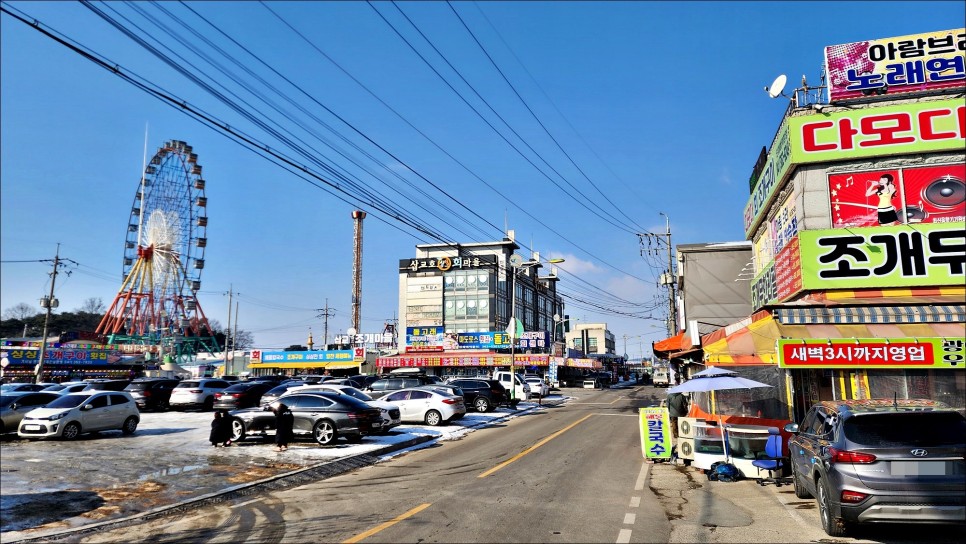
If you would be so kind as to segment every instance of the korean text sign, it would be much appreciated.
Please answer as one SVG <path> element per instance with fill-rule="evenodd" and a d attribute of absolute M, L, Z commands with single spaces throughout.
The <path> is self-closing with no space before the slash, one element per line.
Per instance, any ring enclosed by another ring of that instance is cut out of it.
<path fill-rule="evenodd" d="M 779 366 L 783 368 L 923 368 L 928 369 L 941 368 L 945 369 L 952 368 L 966 369 L 966 343 L 963 338 L 874 338 L 850 339 L 778 339 Z"/>
<path fill-rule="evenodd" d="M 669 425 L 669 417 L 667 408 L 657 407 L 640 408 L 640 427 L 643 456 L 649 458 L 669 459 L 671 455 L 671 433 Z"/>

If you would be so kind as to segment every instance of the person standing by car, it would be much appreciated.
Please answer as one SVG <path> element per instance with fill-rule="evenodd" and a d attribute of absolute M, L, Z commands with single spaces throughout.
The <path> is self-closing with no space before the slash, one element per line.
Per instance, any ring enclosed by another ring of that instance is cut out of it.
<path fill-rule="evenodd" d="M 209 440 L 214 447 L 223 446 L 227 447 L 231 445 L 231 422 L 226 411 L 222 410 L 216 410 L 211 423 L 211 430 Z"/>
<path fill-rule="evenodd" d="M 672 393 L 668 395 L 667 402 L 669 413 L 672 435 L 675 439 L 678 438 L 678 417 L 687 417 L 689 410 L 689 405 L 688 398 L 682 393 Z"/>
<path fill-rule="evenodd" d="M 276 417 L 276 446 L 275 451 L 279 452 L 287 450 L 288 445 L 293 437 L 294 417 L 292 413 L 284 403 L 277 403 L 273 405 L 273 411 Z"/>

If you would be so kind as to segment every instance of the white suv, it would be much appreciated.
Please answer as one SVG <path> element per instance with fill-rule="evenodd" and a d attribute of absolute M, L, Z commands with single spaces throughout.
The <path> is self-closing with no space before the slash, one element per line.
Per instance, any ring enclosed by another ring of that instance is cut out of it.
<path fill-rule="evenodd" d="M 202 378 L 200 379 L 184 380 L 172 389 L 169 404 L 172 409 L 182 409 L 194 407 L 207 411 L 213 408 L 216 394 L 233 384 L 225 380 L 210 378 Z"/>
<path fill-rule="evenodd" d="M 120 430 L 127 435 L 134 434 L 139 423 L 140 415 L 135 402 L 128 392 L 102 391 L 83 391 L 63 395 L 43 407 L 30 411 L 25 415 L 18 428 L 18 435 L 23 438 L 35 438 L 58 437 L 68 440 L 76 439 L 81 433 L 108 430 Z"/>

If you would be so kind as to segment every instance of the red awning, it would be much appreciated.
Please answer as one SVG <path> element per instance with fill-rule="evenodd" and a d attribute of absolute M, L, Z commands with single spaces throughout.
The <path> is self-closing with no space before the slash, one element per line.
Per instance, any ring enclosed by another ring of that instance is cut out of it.
<path fill-rule="evenodd" d="M 679 352 L 691 350 L 692 346 L 690 336 L 684 331 L 681 332 L 674 336 L 657 342 L 653 346 L 653 350 L 655 355 L 662 358 L 667 358 L 672 354 Z"/>

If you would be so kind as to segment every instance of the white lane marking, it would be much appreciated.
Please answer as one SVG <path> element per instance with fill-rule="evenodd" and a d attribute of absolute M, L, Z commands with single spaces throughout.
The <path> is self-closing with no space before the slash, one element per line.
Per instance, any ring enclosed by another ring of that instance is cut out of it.
<path fill-rule="evenodd" d="M 632 531 L 627 529 L 621 529 L 616 542 L 618 544 L 629 544 L 632 532 Z"/>
<path fill-rule="evenodd" d="M 637 496 L 631 497 L 631 498 L 629 506 L 631 508 L 638 508 L 640 505 L 641 501 L 641 497 Z"/>
<path fill-rule="evenodd" d="M 648 476 L 649 471 L 652 464 L 645 462 L 643 464 L 641 472 L 640 472 L 634 488 L 635 491 L 642 491 L 644 488 L 644 484 Z"/>
<path fill-rule="evenodd" d="M 257 502 L 258 502 L 262 499 L 253 499 L 248 501 L 236 504 L 231 506 L 231 508 L 236 508 L 240 507 Z"/>
<path fill-rule="evenodd" d="M 635 523 L 636 519 L 636 514 L 632 513 L 626 513 L 624 519 L 624 524 L 627 524 L 632 525 Z"/>

